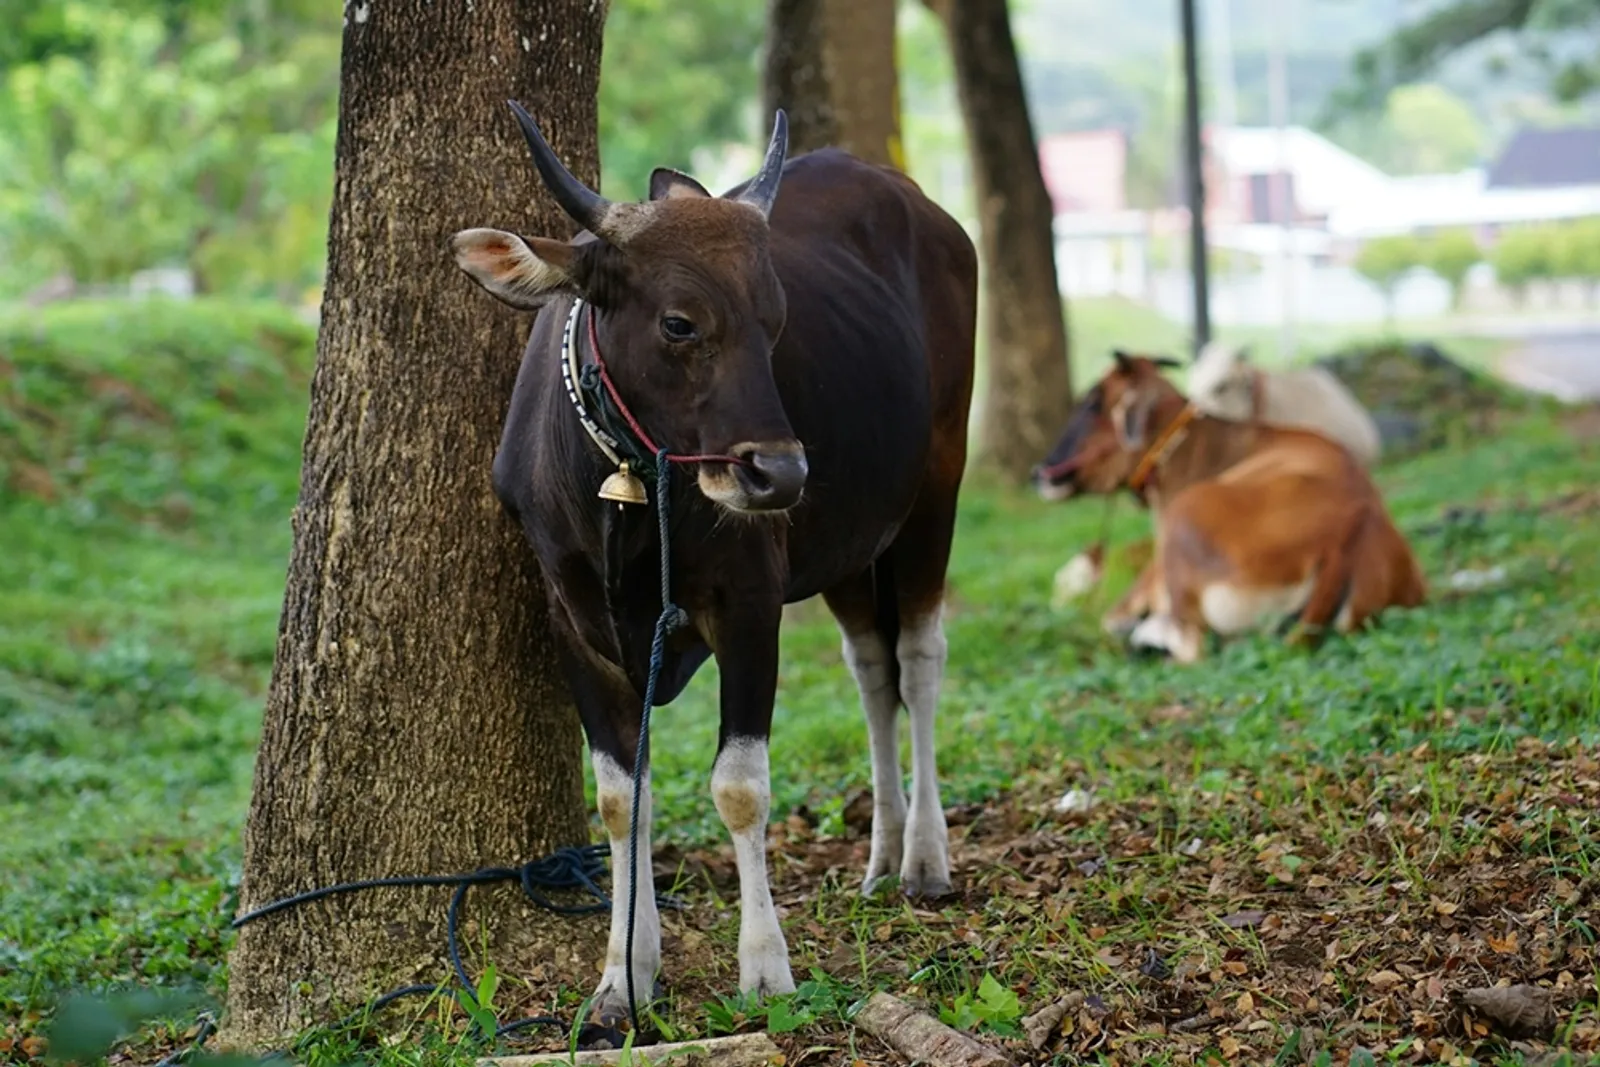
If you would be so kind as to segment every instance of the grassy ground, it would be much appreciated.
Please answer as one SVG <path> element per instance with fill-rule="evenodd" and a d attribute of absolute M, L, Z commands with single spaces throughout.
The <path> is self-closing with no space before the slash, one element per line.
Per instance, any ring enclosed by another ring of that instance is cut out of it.
<path fill-rule="evenodd" d="M 1550 1046 L 1600 1050 L 1595 960 L 1600 802 L 1600 449 L 1589 423 L 1534 414 L 1508 419 L 1501 437 L 1385 469 L 1380 482 L 1436 588 L 1431 605 L 1308 655 L 1263 638 L 1229 644 L 1193 670 L 1130 660 L 1097 634 L 1094 603 L 1055 613 L 1047 606 L 1053 569 L 1099 532 L 1098 505 L 1047 506 L 1027 496 L 974 485 L 966 495 L 952 576 L 951 659 L 939 732 L 960 894 L 925 909 L 853 893 L 865 856 L 865 732 L 832 626 L 814 605 L 800 605 L 787 629 L 774 744 L 774 879 L 803 993 L 774 1010 L 734 999 L 737 889 L 705 783 L 716 735 L 713 670 L 657 719 L 658 872 L 690 905 L 666 916 L 669 996 L 659 1015 L 673 1037 L 764 1026 L 782 1034 L 790 1064 L 887 1060 L 887 1052 L 842 1023 L 849 1005 L 870 989 L 889 988 L 1034 1060 L 1187 1063 L 1206 1058 L 1346 1061 L 1358 1047 L 1395 1062 L 1512 1061 Z M 103 342 L 104 308 L 46 329 L 0 322 L 0 451 L 14 488 L 0 502 L 0 905 L 0 1062 L 40 1055 L 47 1012 L 61 990 L 126 983 L 220 989 L 250 766 L 280 599 L 310 338 L 270 310 L 152 311 L 115 323 L 139 361 Z M 453 1062 L 478 1050 L 435 1003 L 404 1009 L 413 1040 L 376 1050 L 355 1029 L 317 1036 L 304 1062 Z M 1519 1046 L 1463 997 L 1500 980 L 1537 984 L 1552 998 L 1555 1026 Z M 503 1018 L 552 1006 L 570 1014 L 592 976 L 508 976 L 495 1002 Z M 1022 1016 L 1064 998 L 1065 1014 L 1042 1054 L 1019 1039 Z M 182 1034 L 157 1026 L 118 1057 L 148 1063 Z M 1499 567 L 1504 577 L 1481 591 L 1451 592 L 1450 574 Z M 1122 505 L 1114 527 L 1120 544 L 1142 537 L 1148 520 Z M 1110 312 L 1093 328 L 1153 346 Z M 1059 813 L 1054 802 L 1070 789 L 1093 798 Z"/>

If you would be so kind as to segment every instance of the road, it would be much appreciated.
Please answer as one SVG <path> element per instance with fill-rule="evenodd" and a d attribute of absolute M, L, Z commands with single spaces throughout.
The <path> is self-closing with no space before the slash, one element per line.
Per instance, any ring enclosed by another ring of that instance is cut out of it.
<path fill-rule="evenodd" d="M 1568 402 L 1600 401 L 1600 329 L 1588 329 L 1569 332 L 1553 332 L 1524 337 L 1522 341 L 1499 359 L 1497 370 L 1501 378 L 1527 389 L 1551 395 Z"/>

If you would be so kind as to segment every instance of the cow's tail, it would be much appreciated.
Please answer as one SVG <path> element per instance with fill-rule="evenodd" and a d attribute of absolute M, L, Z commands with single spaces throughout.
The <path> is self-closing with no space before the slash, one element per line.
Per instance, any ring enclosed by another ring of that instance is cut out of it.
<path fill-rule="evenodd" d="M 898 657 L 898 643 L 901 627 L 897 589 L 893 573 L 892 553 L 885 552 L 874 562 L 872 569 L 876 628 L 887 648 L 890 679 L 898 698 L 903 706 L 904 700 L 900 693 L 901 670 Z"/>

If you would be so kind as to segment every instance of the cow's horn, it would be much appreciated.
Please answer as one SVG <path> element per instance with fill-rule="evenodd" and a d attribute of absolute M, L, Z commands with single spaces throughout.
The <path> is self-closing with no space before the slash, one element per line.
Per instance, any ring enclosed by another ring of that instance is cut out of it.
<path fill-rule="evenodd" d="M 765 216 L 769 215 L 778 192 L 787 153 L 788 127 L 786 113 L 779 108 L 776 112 L 773 130 L 763 165 L 760 170 L 740 195 L 739 200 L 757 207 Z"/>
<path fill-rule="evenodd" d="M 587 187 L 572 175 L 555 154 L 526 110 L 514 99 L 509 104 L 528 144 L 536 167 L 545 186 L 563 210 L 575 221 L 588 230 L 604 238 L 606 218 L 614 205 Z"/>

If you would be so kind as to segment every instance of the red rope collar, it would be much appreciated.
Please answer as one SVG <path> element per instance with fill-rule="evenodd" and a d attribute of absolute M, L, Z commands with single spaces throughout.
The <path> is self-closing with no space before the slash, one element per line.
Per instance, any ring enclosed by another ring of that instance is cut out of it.
<path fill-rule="evenodd" d="M 652 454 L 659 455 L 663 450 L 647 432 L 625 403 L 610 376 L 599 345 L 596 324 L 597 313 L 595 307 L 590 303 L 588 321 L 588 336 L 601 380 L 608 394 L 636 437 Z M 681 464 L 711 462 L 746 465 L 748 461 L 732 455 L 704 454 L 684 454 L 668 453 L 666 457 L 670 462 Z"/>

